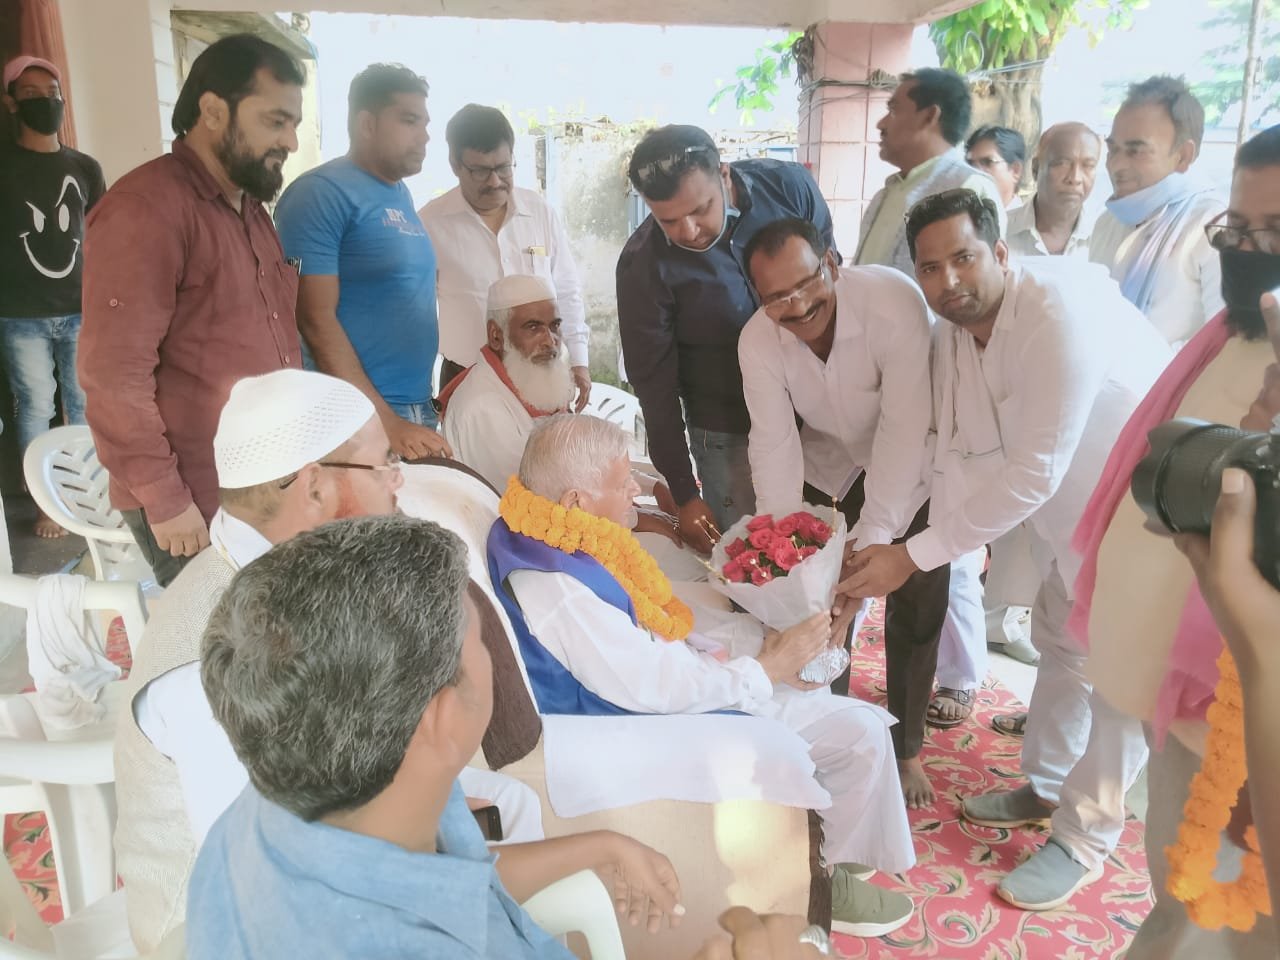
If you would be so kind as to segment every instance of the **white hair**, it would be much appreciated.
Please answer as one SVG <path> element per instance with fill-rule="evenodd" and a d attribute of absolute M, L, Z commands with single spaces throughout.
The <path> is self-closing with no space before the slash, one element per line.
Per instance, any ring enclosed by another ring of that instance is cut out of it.
<path fill-rule="evenodd" d="M 520 482 L 533 493 L 558 502 L 569 490 L 583 490 L 597 497 L 602 491 L 605 472 L 618 458 L 629 455 L 628 438 L 621 428 L 610 422 L 593 416 L 565 413 L 539 419 L 529 437 L 518 470 Z"/>
<path fill-rule="evenodd" d="M 514 307 L 508 307 L 504 308 L 491 308 L 486 311 L 486 319 L 497 324 L 504 336 L 504 338 L 509 336 L 509 323 L 511 316 L 514 311 Z"/>

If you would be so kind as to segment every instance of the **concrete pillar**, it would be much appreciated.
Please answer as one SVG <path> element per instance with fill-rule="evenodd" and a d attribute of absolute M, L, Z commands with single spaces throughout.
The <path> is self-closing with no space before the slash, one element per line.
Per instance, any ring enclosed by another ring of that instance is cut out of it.
<path fill-rule="evenodd" d="M 168 124 L 178 89 L 169 0 L 59 0 L 72 79 L 79 149 L 95 157 L 103 167 L 108 184 L 131 169 L 163 153 L 172 137 Z"/>
<path fill-rule="evenodd" d="M 870 86 L 875 77 L 892 78 L 909 69 L 913 24 L 826 22 L 815 26 L 813 76 L 801 97 L 798 128 L 799 160 L 809 165 L 833 214 L 837 246 L 848 261 L 855 251 L 863 210 L 895 168 L 879 159 L 877 122 L 883 114 L 894 84 Z"/>

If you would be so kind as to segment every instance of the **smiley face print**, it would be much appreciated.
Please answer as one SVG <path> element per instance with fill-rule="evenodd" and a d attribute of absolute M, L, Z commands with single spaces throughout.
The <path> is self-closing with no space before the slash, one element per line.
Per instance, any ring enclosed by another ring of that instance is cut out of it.
<path fill-rule="evenodd" d="M 72 227 L 82 222 L 86 201 L 79 183 L 72 175 L 65 175 L 57 199 L 48 211 L 29 200 L 24 201 L 31 216 L 30 227 L 19 234 L 27 257 L 31 264 L 41 275 L 54 280 L 67 277 L 75 268 L 82 241 L 72 233 Z"/>

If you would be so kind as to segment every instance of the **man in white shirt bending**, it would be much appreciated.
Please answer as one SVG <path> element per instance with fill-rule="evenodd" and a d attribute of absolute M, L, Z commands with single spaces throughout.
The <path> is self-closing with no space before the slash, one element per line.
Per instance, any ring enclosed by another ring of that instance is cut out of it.
<path fill-rule="evenodd" d="M 128 902 L 131 934 L 139 949 L 150 950 L 184 920 L 189 876 L 208 829 L 244 788 L 248 777 L 222 727 L 215 720 L 200 678 L 200 640 L 210 617 L 236 571 L 297 534 L 338 518 L 396 513 L 395 493 L 402 483 L 398 461 L 371 401 L 352 385 L 322 373 L 287 369 L 239 381 L 231 390 L 213 441 L 222 504 L 210 523 L 211 545 L 189 563 L 158 600 L 137 651 L 129 681 L 135 691 L 117 732 L 115 758 L 119 815 L 115 839 L 120 875 L 130 887 Z M 541 838 L 538 798 L 521 784 L 487 771 L 467 770 L 461 779 L 468 796 L 490 799 L 499 805 L 505 827 L 523 831 L 524 840 Z"/>
<path fill-rule="evenodd" d="M 779 633 L 765 630 L 751 617 L 685 607 L 628 531 L 634 493 L 626 435 L 615 425 L 594 417 L 562 414 L 537 422 L 520 464 L 519 484 L 507 488 L 486 545 L 491 579 L 512 622 L 540 713 L 607 717 L 624 714 L 662 715 L 738 711 L 779 723 L 807 742 L 816 780 L 831 796 L 831 807 L 822 811 L 824 860 L 833 867 L 833 929 L 857 936 L 880 936 L 907 923 L 913 908 L 908 897 L 865 883 L 855 862 L 892 873 L 908 869 L 915 860 L 891 749 L 888 715 L 878 707 L 801 682 L 798 672 L 831 641 L 831 617 L 825 611 Z M 709 621 L 726 622 L 734 629 L 720 655 L 710 652 Z"/>
<path fill-rule="evenodd" d="M 1168 342 L 1177 348 L 1223 309 L 1220 263 L 1205 237 L 1204 226 L 1225 209 L 1225 201 L 1209 184 L 1197 182 L 1188 172 L 1199 153 L 1204 129 L 1204 109 L 1182 80 L 1168 76 L 1156 76 L 1131 86 L 1106 139 L 1106 163 L 1114 191 L 1096 224 L 1090 242 L 1090 259 L 1106 266 L 1128 300 L 1135 304 Z"/>
<path fill-rule="evenodd" d="M 758 512 L 780 515 L 797 510 L 802 502 L 840 504 L 858 547 L 887 543 L 926 526 L 926 472 L 928 435 L 932 417 L 929 371 L 930 313 L 917 287 L 898 271 L 885 266 L 841 267 L 815 227 L 801 218 L 788 218 L 764 226 L 748 244 L 743 258 L 762 305 L 744 328 L 737 347 L 751 424 L 749 454 Z M 912 808 L 926 805 L 935 799 L 919 757 L 948 597 L 948 566 L 915 575 L 887 599 L 886 632 L 889 710 L 898 722 L 892 730 L 905 797 Z M 858 605 L 850 603 L 836 630 L 847 628 Z"/>
<path fill-rule="evenodd" d="M 557 294 L 577 394 L 574 409 L 580 412 L 589 398 L 591 383 L 588 371 L 589 334 L 578 274 L 560 218 L 538 193 L 514 186 L 514 131 L 501 110 L 469 103 L 450 119 L 445 130 L 451 167 L 458 180 L 458 186 L 424 206 L 419 212 L 437 255 L 440 349 L 443 359 L 440 388 L 477 361 L 486 342 L 486 298 L 491 284 L 510 274 L 532 274 L 548 278 Z"/>
<path fill-rule="evenodd" d="M 1098 877 L 1124 826 L 1124 795 L 1146 760 L 1142 727 L 1093 694 L 1083 672 L 1085 653 L 1064 631 L 1080 561 L 1069 543 L 1118 434 L 1169 358 L 1169 348 L 1100 268 L 1067 258 L 1010 261 L 991 202 L 961 188 L 931 197 L 910 211 L 907 226 L 919 283 L 932 309 L 947 321 L 935 327 L 933 371 L 936 437 L 929 527 L 900 546 L 870 546 L 856 555 L 853 575 L 839 588 L 860 598 L 894 589 L 916 570 L 932 570 L 1026 522 L 1045 577 L 1033 609 L 1031 640 L 1043 655 L 1029 708 L 1022 763 L 1029 785 L 965 800 L 964 815 L 974 823 L 1008 828 L 1053 819 L 1050 842 L 1000 882 L 999 895 L 1023 909 L 1053 909 Z"/>

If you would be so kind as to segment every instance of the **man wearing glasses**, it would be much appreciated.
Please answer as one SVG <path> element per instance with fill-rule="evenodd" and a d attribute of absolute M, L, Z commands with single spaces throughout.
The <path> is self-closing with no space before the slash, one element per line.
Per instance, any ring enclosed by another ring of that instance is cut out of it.
<path fill-rule="evenodd" d="M 451 166 L 459 186 L 427 204 L 419 212 L 438 256 L 438 288 L 442 366 L 440 380 L 441 390 L 461 372 L 479 361 L 487 339 L 486 300 L 491 286 L 503 277 L 519 274 L 540 276 L 550 282 L 556 294 L 563 341 L 568 349 L 576 396 L 571 408 L 581 412 L 589 398 L 591 386 L 588 364 L 589 333 L 579 277 L 560 218 L 541 195 L 514 185 L 514 131 L 501 110 L 469 103 L 450 119 L 445 130 Z"/>
<path fill-rule="evenodd" d="M 1203 232 L 1203 226 L 1223 209 L 1221 195 L 1187 173 L 1200 151 L 1204 128 L 1204 109 L 1181 79 L 1158 75 L 1131 86 L 1106 139 L 1106 165 L 1114 190 L 1090 237 L 1090 259 L 1107 267 L 1127 298 L 1139 308 L 1171 345 L 1180 346 L 1222 309 L 1219 263 Z"/>
<path fill-rule="evenodd" d="M 626 244 L 616 267 L 619 323 L 627 375 L 642 405 L 653 464 L 665 479 L 679 508 L 680 534 L 693 548 L 709 553 L 716 534 L 756 508 L 747 448 L 750 423 L 738 360 L 738 335 L 760 304 L 748 280 L 744 255 L 747 244 L 762 227 L 778 218 L 795 217 L 814 223 L 827 249 L 836 257 L 830 212 L 810 174 L 802 165 L 764 158 L 723 163 L 713 139 L 697 126 L 671 125 L 649 132 L 636 147 L 628 167 L 631 182 L 652 211 Z M 698 469 L 695 481 L 690 454 Z"/>
<path fill-rule="evenodd" d="M 896 269 L 880 266 L 843 268 L 814 226 L 801 219 L 784 219 L 762 228 L 744 252 L 749 274 L 763 305 L 742 330 L 738 350 L 751 426 L 749 452 L 758 510 L 779 515 L 798 509 L 802 502 L 838 504 L 848 521 L 856 549 L 889 542 L 924 529 L 928 518 L 926 477 L 932 412 L 929 385 L 930 316 L 920 290 Z M 915 574 L 888 598 L 885 633 L 889 709 L 897 721 L 891 731 L 905 798 L 913 809 L 930 804 L 935 796 L 919 759 L 937 659 L 939 639 L 948 604 L 949 564 Z M 860 603 L 842 603 L 831 632 L 843 641 Z"/>
<path fill-rule="evenodd" d="M 409 459 L 452 453 L 437 429 L 437 418 L 432 402 L 432 375 L 437 355 L 436 261 L 431 242 L 414 209 L 405 179 L 421 171 L 428 139 L 427 82 L 404 66 L 375 63 L 356 76 L 350 85 L 348 122 L 351 144 L 349 153 L 301 175 L 282 195 L 275 214 L 283 246 L 300 273 L 297 325 L 318 369 L 356 385 L 372 402 L 396 453 Z"/>
<path fill-rule="evenodd" d="M 1026 144 L 1022 134 L 1011 128 L 993 125 L 979 127 L 966 142 L 966 161 L 970 166 L 987 174 L 997 185 L 1001 201 L 1007 211 L 1023 205 L 1017 194 L 1026 163 Z"/>
<path fill-rule="evenodd" d="M 1176 843 L 1190 784 L 1205 751 L 1206 713 L 1213 701 L 1223 637 L 1195 587 L 1193 573 L 1170 539 L 1153 537 L 1144 526 L 1146 517 L 1128 494 L 1131 470 L 1147 449 L 1147 432 L 1170 418 L 1192 418 L 1266 432 L 1280 407 L 1280 361 L 1272 341 L 1280 327 L 1274 316 L 1280 283 L 1280 126 L 1273 126 L 1249 139 L 1237 152 L 1228 209 L 1203 232 L 1219 259 L 1225 308 L 1183 347 L 1120 436 L 1106 475 L 1095 493 L 1075 543 L 1083 551 L 1084 570 L 1076 586 L 1079 626 L 1086 627 L 1090 651 L 1085 673 L 1097 692 L 1123 713 L 1142 720 L 1151 749 L 1145 842 L 1155 904 L 1130 945 L 1128 960 L 1198 960 L 1203 957 L 1242 960 L 1278 956 L 1277 927 L 1262 917 L 1250 931 L 1201 929 L 1166 889 L 1170 871 L 1165 849 Z M 1237 817 L 1219 851 L 1217 877 L 1236 877 L 1242 855 L 1239 835 L 1245 825 Z M 1241 673 L 1257 676 L 1262 662 L 1241 661 Z"/>

